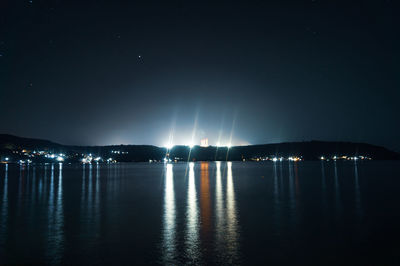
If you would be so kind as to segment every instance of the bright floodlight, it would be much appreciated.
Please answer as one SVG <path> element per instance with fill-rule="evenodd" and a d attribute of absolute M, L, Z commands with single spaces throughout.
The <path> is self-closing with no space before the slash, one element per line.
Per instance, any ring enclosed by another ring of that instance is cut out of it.
<path fill-rule="evenodd" d="M 60 156 L 59 156 L 55 159 L 60 162 L 64 161 L 64 158 Z"/>
<path fill-rule="evenodd" d="M 187 147 L 188 145 L 191 150 L 194 146 L 194 145 L 192 142 L 187 145 Z"/>
<path fill-rule="evenodd" d="M 171 143 L 168 143 L 165 145 L 165 149 L 166 148 L 169 150 L 173 148 L 175 146 Z"/>
<path fill-rule="evenodd" d="M 273 160 L 273 162 L 277 162 L 278 159 L 275 157 L 271 160 Z"/>
<path fill-rule="evenodd" d="M 221 147 L 221 146 L 220 142 L 217 142 L 216 145 L 217 147 Z"/>
<path fill-rule="evenodd" d="M 227 146 L 229 148 L 233 147 L 232 146 L 231 143 L 228 143 Z"/>

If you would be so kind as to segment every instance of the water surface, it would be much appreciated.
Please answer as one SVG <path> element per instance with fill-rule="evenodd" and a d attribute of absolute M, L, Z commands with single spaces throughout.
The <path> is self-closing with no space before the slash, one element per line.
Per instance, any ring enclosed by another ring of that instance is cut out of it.
<path fill-rule="evenodd" d="M 175 264 L 332 264 L 386 265 L 400 263 L 400 241 L 400 173 L 399 162 L 372 162 L 359 163 L 349 162 L 278 162 L 274 163 L 210 162 L 167 164 L 138 163 L 101 165 L 73 165 L 59 164 L 37 165 L 0 165 L 0 264 Z"/>

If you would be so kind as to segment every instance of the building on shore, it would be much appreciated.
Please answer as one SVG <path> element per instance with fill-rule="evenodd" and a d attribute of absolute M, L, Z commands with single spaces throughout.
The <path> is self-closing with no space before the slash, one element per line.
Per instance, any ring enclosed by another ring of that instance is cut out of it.
<path fill-rule="evenodd" d="M 202 140 L 201 138 L 200 146 L 203 147 L 208 147 L 209 146 L 208 142 L 208 138 L 203 138 Z"/>

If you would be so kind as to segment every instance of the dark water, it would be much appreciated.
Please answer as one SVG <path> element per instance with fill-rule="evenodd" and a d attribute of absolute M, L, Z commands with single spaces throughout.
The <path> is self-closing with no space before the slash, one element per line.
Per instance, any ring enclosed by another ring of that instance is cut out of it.
<path fill-rule="evenodd" d="M 232 163 L 158 164 L 72 165 L 46 165 L 38 166 L 0 165 L 0 264 L 186 264 L 282 264 L 335 265 L 339 264 L 382 265 L 398 264 L 400 260 L 400 162 L 375 162 L 356 163 L 352 162 L 248 163 Z"/>

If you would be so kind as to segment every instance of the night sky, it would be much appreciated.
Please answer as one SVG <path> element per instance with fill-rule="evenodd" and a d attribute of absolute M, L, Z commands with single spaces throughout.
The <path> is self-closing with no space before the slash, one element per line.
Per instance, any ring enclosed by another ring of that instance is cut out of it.
<path fill-rule="evenodd" d="M 208 137 L 210 145 L 231 143 L 235 145 L 311 140 L 337 140 L 363 142 L 381 145 L 400 151 L 399 101 L 400 97 L 400 10 L 398 1 L 242 1 L 160 1 L 69 1 L 65 0 L 39 1 L 1 0 L 0 6 L 0 133 L 47 139 L 65 144 L 93 145 L 114 144 L 145 144 L 164 145 L 172 137 L 173 144 L 199 143 L 201 138 Z"/>

